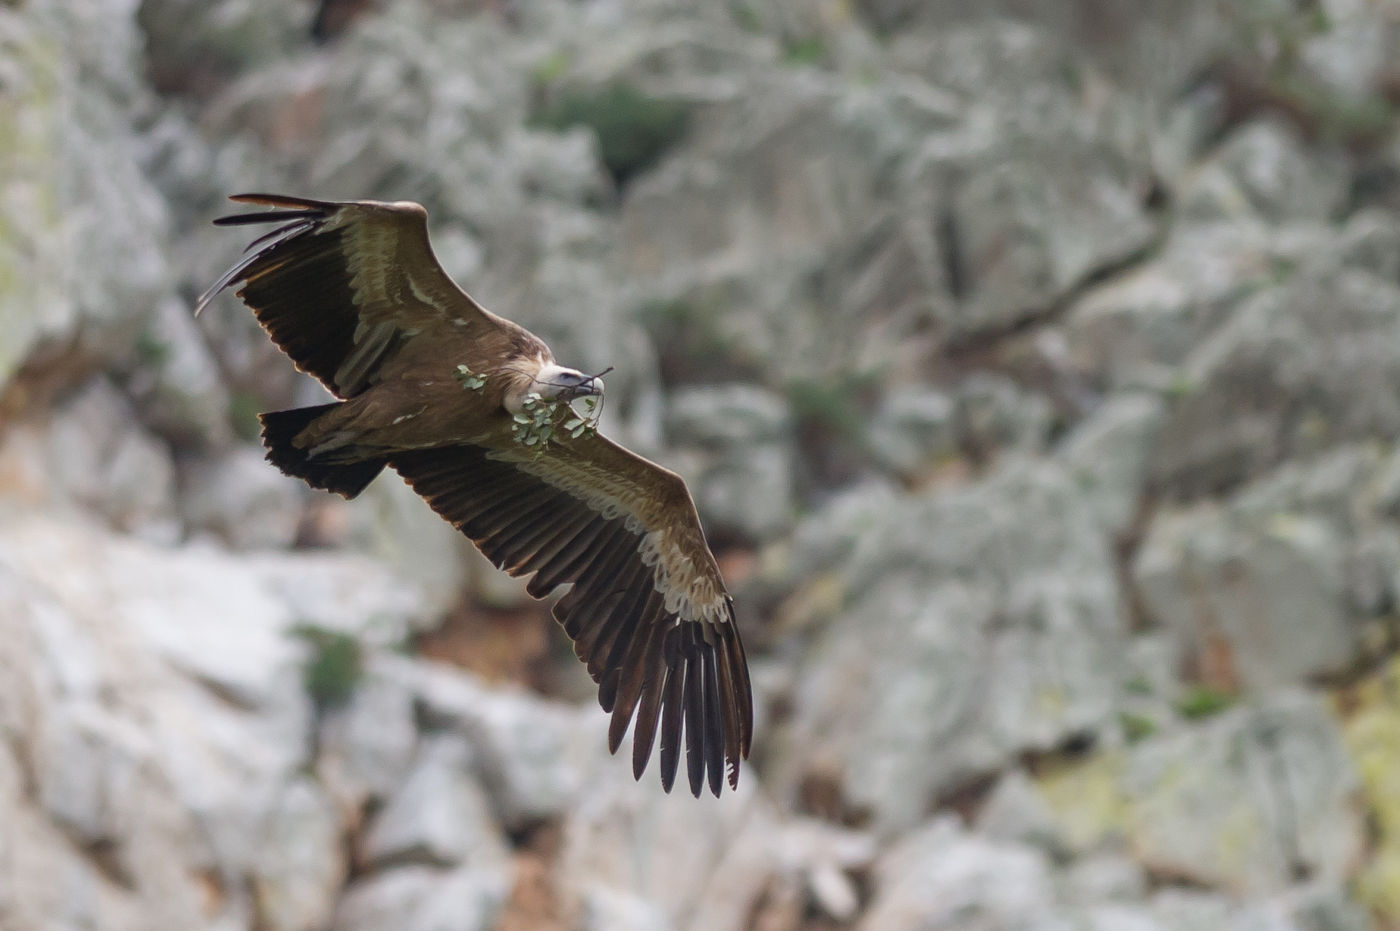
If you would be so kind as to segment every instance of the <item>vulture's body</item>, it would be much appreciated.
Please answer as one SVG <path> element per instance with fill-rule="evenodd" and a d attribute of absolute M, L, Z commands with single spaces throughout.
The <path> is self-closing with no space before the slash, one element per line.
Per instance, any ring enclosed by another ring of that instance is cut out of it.
<path fill-rule="evenodd" d="M 283 471 L 348 498 L 357 495 L 386 466 L 398 472 L 439 514 L 464 532 L 498 566 L 515 575 L 533 574 L 527 590 L 541 598 L 563 583 L 572 586 L 552 609 L 599 687 L 599 702 L 612 714 L 609 739 L 614 752 L 635 716 L 632 769 L 640 778 L 659 732 L 662 785 L 670 791 L 684 743 L 690 788 L 698 795 L 705 780 L 718 796 L 726 772 L 733 787 L 752 735 L 752 702 L 746 661 L 728 594 L 681 478 L 594 433 L 555 429 L 545 442 L 525 445 L 515 415 L 540 402 L 564 406 L 573 398 L 602 393 L 599 380 L 559 365 L 541 339 L 478 306 L 439 266 L 429 247 L 425 211 L 415 203 L 324 202 L 269 195 L 241 195 L 233 199 L 269 205 L 275 210 L 220 219 L 221 224 L 282 222 L 200 298 L 200 310 L 224 287 L 241 283 L 238 293 L 279 347 L 341 400 L 337 403 L 262 415 L 268 458 Z M 465 385 L 459 365 L 474 377 Z"/>

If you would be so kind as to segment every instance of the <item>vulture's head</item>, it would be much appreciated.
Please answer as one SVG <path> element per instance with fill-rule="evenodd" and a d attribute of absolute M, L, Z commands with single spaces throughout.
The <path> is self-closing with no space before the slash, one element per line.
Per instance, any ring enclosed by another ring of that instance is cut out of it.
<path fill-rule="evenodd" d="M 585 396 L 602 396 L 605 387 L 600 376 L 590 375 L 551 363 L 541 367 L 534 377 L 530 392 L 536 393 L 546 400 L 556 400 L 566 402 Z"/>

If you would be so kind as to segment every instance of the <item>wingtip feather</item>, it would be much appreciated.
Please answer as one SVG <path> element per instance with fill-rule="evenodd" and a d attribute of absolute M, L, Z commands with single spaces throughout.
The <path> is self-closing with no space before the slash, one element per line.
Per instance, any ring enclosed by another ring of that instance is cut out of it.
<path fill-rule="evenodd" d="M 698 650 L 691 643 L 686 651 L 684 703 L 685 753 L 688 779 L 692 794 L 698 798 L 702 791 L 706 767 L 705 748 L 705 728 L 703 701 L 704 686 L 701 680 L 701 662 Z"/>
<path fill-rule="evenodd" d="M 703 699 L 703 718 L 705 731 L 704 750 L 709 785 L 715 797 L 719 797 L 724 778 L 724 766 L 727 754 L 727 743 L 724 739 L 725 732 L 720 705 L 719 683 L 715 649 L 708 644 L 701 648 Z"/>
<path fill-rule="evenodd" d="M 256 204 L 276 207 L 328 210 L 340 206 L 334 202 L 323 201 L 293 196 L 258 192 L 247 192 L 227 196 L 229 200 L 234 202 Z"/>
<path fill-rule="evenodd" d="M 661 711 L 660 736 L 660 774 L 664 791 L 669 793 L 675 781 L 680 757 L 682 727 L 684 668 L 682 663 L 676 662 L 669 667 Z"/>
<path fill-rule="evenodd" d="M 261 251 L 249 254 L 247 248 L 243 258 L 223 274 L 196 300 L 194 311 L 195 318 L 209 305 L 217 294 L 240 279 L 249 268 L 260 259 L 265 251 L 281 243 L 315 227 L 317 218 L 311 214 L 296 214 L 303 222 L 293 222 L 272 231 L 254 241 L 249 247 L 264 246 Z M 271 218 L 272 214 L 250 215 L 259 220 L 265 217 Z M 228 221 L 238 219 L 234 217 L 220 218 Z"/>

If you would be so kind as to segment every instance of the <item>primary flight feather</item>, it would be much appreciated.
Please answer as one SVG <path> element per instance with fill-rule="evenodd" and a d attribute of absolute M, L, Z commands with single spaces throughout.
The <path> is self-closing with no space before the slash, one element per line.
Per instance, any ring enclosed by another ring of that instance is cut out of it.
<path fill-rule="evenodd" d="M 602 397 L 601 379 L 560 365 L 540 338 L 481 307 L 449 278 L 430 251 L 425 210 L 417 203 L 329 202 L 266 194 L 243 194 L 231 199 L 274 209 L 216 219 L 217 225 L 282 224 L 248 246 L 247 255 L 198 299 L 196 314 L 223 289 L 233 286 L 278 347 L 340 399 L 337 403 L 260 415 L 269 460 L 285 473 L 352 499 L 386 466 L 399 473 L 435 511 L 467 535 L 492 562 L 513 575 L 532 575 L 526 589 L 536 598 L 570 585 L 553 610 L 599 688 L 599 702 L 611 715 L 608 744 L 615 753 L 630 724 L 633 728 L 633 773 L 640 779 L 659 733 L 661 781 L 670 791 L 683 749 L 690 788 L 698 796 L 706 781 L 717 796 L 726 777 L 732 788 L 750 748 L 753 710 L 747 664 L 729 597 L 682 478 L 594 433 L 568 406 L 574 399 Z"/>

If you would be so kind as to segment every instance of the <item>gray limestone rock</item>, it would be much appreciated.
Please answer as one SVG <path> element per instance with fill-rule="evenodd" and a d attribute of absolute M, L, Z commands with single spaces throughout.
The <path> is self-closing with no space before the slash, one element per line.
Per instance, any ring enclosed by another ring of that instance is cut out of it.
<path fill-rule="evenodd" d="M 1026 926 L 1045 931 L 1066 931 L 1082 929 L 1089 931 L 1168 931 L 1169 926 L 1159 923 L 1149 911 L 1137 905 L 1110 903 L 1078 908 L 1066 908 L 1047 913 Z"/>
<path fill-rule="evenodd" d="M 1158 516 L 1134 565 L 1134 578 L 1144 603 L 1152 618 L 1173 633 L 1184 655 L 1224 654 L 1229 676 L 1250 690 L 1263 691 L 1319 673 L 1341 671 L 1358 653 L 1363 628 L 1352 616 L 1347 603 L 1343 541 L 1332 527 L 1315 517 L 1281 513 L 1259 521 L 1247 521 L 1209 507 L 1176 516 Z"/>
<path fill-rule="evenodd" d="M 1150 872 L 1233 889 L 1278 892 L 1305 877 L 1332 883 L 1346 880 L 1363 848 L 1363 824 L 1352 798 L 1358 781 L 1336 722 L 1320 698 L 1294 692 L 1281 692 L 1259 704 L 1232 710 L 1201 725 L 1164 734 L 1138 745 L 1130 754 L 1121 785 L 1130 802 L 1128 832 L 1135 855 Z"/>
<path fill-rule="evenodd" d="M 1094 272 L 1127 259 L 1147 246 L 1155 232 L 1129 179 L 1116 177 L 1120 155 L 1102 145 L 1057 141 L 1018 145 L 989 164 L 979 165 L 952 193 L 948 216 L 957 242 L 950 247 L 959 258 L 955 274 L 964 285 L 956 315 L 950 322 L 957 336 L 1004 329 L 1043 313 Z M 1096 164 L 1096 170 L 1084 171 L 1085 164 Z"/>
<path fill-rule="evenodd" d="M 450 728 L 464 735 L 471 743 L 482 783 L 492 798 L 493 811 L 508 831 L 560 815 L 580 802 L 587 782 L 600 767 L 607 773 L 606 779 L 630 779 L 630 756 L 622 752 L 615 758 L 606 757 L 607 716 L 591 704 L 577 709 L 517 691 L 488 689 L 474 677 L 437 664 L 401 664 L 392 671 L 413 688 L 423 716 L 430 726 Z"/>
<path fill-rule="evenodd" d="M 0 49 L 6 105 L 0 111 L 0 136 L 8 141 L 0 155 L 0 173 L 8 179 L 0 208 L 0 322 L 7 338 L 0 345 L 0 384 L 8 381 L 31 353 L 41 349 L 48 364 L 46 376 L 62 383 L 84 375 L 95 362 L 120 359 L 135 341 L 149 308 L 168 298 L 174 280 L 163 248 L 169 223 L 167 206 L 140 170 L 138 147 L 130 127 L 131 113 L 149 104 L 152 96 L 142 79 L 140 38 L 128 4 L 45 0 L 0 11 Z"/>
<path fill-rule="evenodd" d="M 53 516 L 10 514 L 0 535 L 0 724 L 6 746 L 25 746 L 22 781 L 43 791 L 8 803 L 27 840 L 25 850 L 0 853 L 30 880 L 13 909 L 22 925 L 44 926 L 36 915 L 109 915 L 111 927 L 307 927 L 325 920 L 343 877 L 341 813 L 321 786 L 304 775 L 311 748 L 312 707 L 301 678 L 302 645 L 286 633 L 300 620 L 319 618 L 288 592 L 288 579 L 350 629 L 366 629 L 410 608 L 411 595 L 366 562 L 340 556 L 247 559 L 207 548 L 163 549 Z M 66 911 L 44 904 L 67 900 Z"/>
<path fill-rule="evenodd" d="M 791 820 L 779 828 L 777 847 L 780 876 L 796 880 L 795 884 L 805 892 L 810 903 L 837 921 L 852 921 L 859 910 L 859 897 L 853 876 L 857 871 L 867 870 L 873 863 L 877 852 L 876 840 L 866 832 L 835 827 L 824 821 L 800 818 Z"/>
<path fill-rule="evenodd" d="M 1177 366 L 1225 321 L 1243 298 L 1274 282 L 1278 275 L 1302 258 L 1295 249 L 1316 253 L 1324 249 L 1330 236 L 1321 228 L 1310 233 L 1306 242 L 1286 241 L 1261 224 L 1245 222 L 1176 223 L 1154 255 L 1086 291 L 1068 310 L 1063 327 L 1074 368 L 1094 383 L 1113 388 L 1145 388 L 1170 393 L 1185 387 L 1177 378 Z"/>
<path fill-rule="evenodd" d="M 296 931 L 327 926 L 348 872 L 342 813 L 319 783 L 303 776 L 290 782 L 266 814 L 264 832 L 252 879 L 259 925 L 273 931 Z"/>
<path fill-rule="evenodd" d="M 140 774 L 150 755 L 150 746 L 133 724 L 90 705 L 76 704 L 53 708 L 31 748 L 31 778 L 35 779 L 44 811 L 62 831 L 91 848 L 111 846 L 107 867 L 119 876 L 130 876 L 141 867 L 132 858 L 131 842 L 138 829 L 134 822 L 139 811 L 131 807 L 133 800 L 150 801 L 150 785 Z"/>
<path fill-rule="evenodd" d="M 790 725 L 777 738 L 772 770 L 780 784 L 793 786 L 815 769 L 836 774 L 849 803 L 870 811 L 878 829 L 887 833 L 917 823 L 937 794 L 1001 765 L 1019 751 L 1051 748 L 1072 735 L 1097 732 L 1111 719 L 1122 684 L 1103 671 L 1121 667 L 1127 642 L 1115 601 L 1113 570 L 1104 534 L 1081 488 L 1058 467 L 1014 460 L 978 484 L 892 500 L 872 511 L 848 510 L 813 517 L 798 539 L 851 539 L 837 576 L 846 601 L 802 657 Z M 792 561 L 806 563 L 799 549 Z"/>
<path fill-rule="evenodd" d="M 1124 260 L 1147 245 L 1154 232 L 1137 193 L 1147 168 L 1115 137 L 1111 118 L 1084 110 L 1082 96 L 1067 78 L 1064 54 L 1028 54 L 1036 40 L 1023 25 L 995 24 L 935 43 L 902 53 L 912 61 L 936 63 L 924 82 L 894 79 L 868 88 L 850 87 L 813 74 L 762 74 L 762 91 L 724 100 L 704 111 L 689 143 L 635 185 L 623 205 L 620 247 L 626 276 L 647 281 L 643 301 L 683 310 L 714 353 L 740 364 L 758 357 L 788 377 L 811 378 L 813 371 L 859 371 L 915 361 L 938 339 L 928 332 L 935 325 L 945 340 L 996 332 L 1045 312 L 1090 274 Z M 1007 67 L 989 67 L 986 79 L 968 79 L 976 104 L 945 92 L 940 70 L 986 58 L 984 44 L 998 45 Z"/>
<path fill-rule="evenodd" d="M 867 442 L 873 456 L 884 466 L 902 475 L 913 476 L 929 471 L 958 453 L 956 405 L 948 393 L 926 385 L 910 385 L 893 388 L 884 394 L 868 425 Z"/>
<path fill-rule="evenodd" d="M 265 549 L 288 548 L 294 543 L 305 512 L 305 488 L 299 480 L 285 476 L 267 461 L 262 450 L 248 445 L 241 445 L 216 458 L 203 458 L 183 464 L 180 509 L 186 527 L 195 532 L 212 533 L 234 549 Z"/>
<path fill-rule="evenodd" d="M 294 555 L 267 553 L 253 554 L 245 561 L 257 577 L 257 586 L 284 607 L 285 616 L 292 618 L 277 629 L 295 634 L 298 628 L 311 627 L 347 635 L 371 648 L 396 649 L 403 645 L 411 632 L 423 625 L 424 591 L 411 580 L 387 571 L 360 554 L 311 551 Z"/>
<path fill-rule="evenodd" d="M 744 384 L 709 388 L 692 388 L 674 392 L 666 422 L 671 444 L 682 452 L 676 465 L 682 465 L 701 516 L 716 529 L 760 541 L 773 538 L 790 525 L 795 507 L 793 483 L 794 455 L 791 416 L 784 400 L 770 392 Z"/>
<path fill-rule="evenodd" d="M 828 673 L 799 679 L 800 709 L 789 768 L 835 768 L 855 804 L 876 808 L 878 826 L 887 830 L 917 822 L 938 790 L 1000 763 L 996 739 L 983 731 L 978 717 L 990 698 L 979 664 L 995 609 L 992 597 L 972 587 L 947 584 L 932 593 L 911 578 L 883 579 L 881 589 L 853 605 L 815 646 L 807 663 Z"/>
<path fill-rule="evenodd" d="M 782 867 L 783 840 L 798 840 L 785 834 L 777 811 L 756 790 L 756 783 L 745 774 L 736 793 L 717 800 L 707 795 L 697 800 L 680 790 L 669 796 L 660 792 L 652 777 L 636 782 L 609 766 L 594 768 L 596 782 L 579 801 L 566 824 L 559 868 L 569 894 L 597 910 L 602 904 L 623 905 L 628 913 L 636 913 L 635 902 L 648 902 L 664 916 L 661 926 L 714 928 L 718 931 L 737 931 L 748 926 L 749 915 L 772 878 Z M 809 831 L 808 844 L 790 843 L 794 874 L 831 853 L 832 844 L 812 842 L 822 835 Z"/>
<path fill-rule="evenodd" d="M 1236 929 L 1245 929 L 1261 931 L 1293 931 L 1293 926 L 1265 907 L 1241 905 L 1223 896 L 1203 891 L 1180 889 L 1165 889 L 1151 897 L 1150 912 L 1162 928 L 1177 928 L 1186 927 L 1224 931 Z"/>
<path fill-rule="evenodd" d="M 140 409 L 142 421 L 158 434 L 185 448 L 227 450 L 234 439 L 230 418 L 231 395 L 222 380 L 215 355 L 207 345 L 186 301 L 170 298 L 154 308 L 136 345 L 133 357 L 124 375 L 124 390 Z"/>
<path fill-rule="evenodd" d="M 1306 512 L 1317 516 L 1339 530 L 1349 534 L 1369 523 L 1369 517 L 1384 514 L 1388 480 L 1385 472 L 1393 467 L 1395 449 L 1386 450 L 1372 443 L 1351 443 L 1337 445 L 1317 456 L 1299 457 L 1240 489 L 1230 502 L 1232 508 L 1247 517 L 1266 518 L 1283 513 Z"/>
<path fill-rule="evenodd" d="M 1390 281 L 1400 283 L 1400 217 L 1393 211 L 1372 208 L 1361 210 L 1350 216 L 1341 231 L 1341 241 L 1339 245 L 1339 258 L 1343 265 L 1368 271 Z"/>
<path fill-rule="evenodd" d="M 977 814 L 975 824 L 976 832 L 993 840 L 1029 844 L 1043 848 L 1053 854 L 1063 845 L 1053 813 L 1026 773 L 1021 769 L 1009 769 L 1000 777 Z"/>
<path fill-rule="evenodd" d="M 750 443 L 769 443 L 787 440 L 790 433 L 789 412 L 783 400 L 771 392 L 752 386 L 736 384 L 712 388 L 694 388 L 674 393 L 667 424 L 675 444 L 686 446 L 699 446 L 707 448 L 738 447 Z"/>
<path fill-rule="evenodd" d="M 1068 466 L 1076 478 L 1091 492 L 1090 499 L 1103 526 L 1120 533 L 1128 530 L 1137 516 L 1147 485 L 1149 459 L 1156 433 L 1165 417 L 1165 407 L 1159 399 L 1144 393 L 1126 393 L 1113 396 L 1076 426 L 1063 440 L 1056 451 L 1057 458 Z"/>
<path fill-rule="evenodd" d="M 1025 390 L 1008 376 L 988 372 L 975 372 L 957 386 L 954 401 L 954 421 L 960 447 L 980 457 L 986 457 L 1004 450 L 1034 453 L 1044 448 L 1050 432 L 1052 413 L 1049 401 L 1042 395 Z"/>
<path fill-rule="evenodd" d="M 963 831 L 952 818 L 942 817 L 918 829 L 891 846 L 875 865 L 874 896 L 858 927 L 870 931 L 932 931 L 936 929 L 986 931 L 1009 927 L 1031 927 L 1034 919 L 1048 910 L 1053 901 L 1053 886 L 1049 861 L 1041 851 L 1019 844 L 989 840 Z"/>
<path fill-rule="evenodd" d="M 181 530 L 175 508 L 175 469 L 168 450 L 140 427 L 128 402 L 106 379 L 96 378 L 53 412 L 46 439 L 47 479 L 56 502 L 75 504 L 103 516 L 114 527 L 161 543 L 172 543 Z"/>
<path fill-rule="evenodd" d="M 343 706 L 328 710 L 321 722 L 316 773 L 341 806 L 348 810 L 362 810 L 367 800 L 386 800 L 399 787 L 413 760 L 419 739 L 415 715 L 415 694 L 402 677 L 385 671 L 384 666 L 396 667 L 397 658 L 389 658 L 377 653 L 366 658 L 362 679 Z"/>
<path fill-rule="evenodd" d="M 1310 81 L 1319 85 L 1332 99 L 1328 101 L 1335 109 L 1372 107 L 1387 78 L 1387 69 L 1400 49 L 1400 27 L 1379 8 L 1352 0 L 1328 0 L 1320 5 L 1318 26 L 1301 41 L 1297 66 Z"/>
<path fill-rule="evenodd" d="M 668 931 L 676 926 L 667 919 L 664 911 L 657 905 L 640 896 L 625 894 L 605 884 L 581 890 L 579 894 L 579 926 L 582 931 Z"/>
<path fill-rule="evenodd" d="M 930 215 L 946 269 L 945 285 L 954 299 L 935 306 L 934 314 L 955 339 L 999 332 L 1045 313 L 1090 275 L 1131 257 L 1151 243 L 1156 229 L 1142 204 L 1148 149 L 1135 141 L 1145 134 L 1141 115 L 1114 102 L 1106 78 L 1084 64 L 1082 54 L 1045 30 L 1014 19 L 986 15 L 942 29 L 903 34 L 893 44 L 890 59 L 921 74 L 931 85 L 953 91 L 953 116 L 921 135 L 919 147 L 904 167 L 905 199 Z M 1085 87 L 1098 85 L 1104 89 L 1103 106 L 1086 106 Z"/>
<path fill-rule="evenodd" d="M 1400 288 L 1363 271 L 1301 272 L 1248 298 L 1227 322 L 1189 353 L 1178 376 L 1180 386 L 1158 436 L 1153 458 L 1153 481 L 1165 490 L 1182 496 L 1227 488 L 1268 468 L 1284 457 L 1325 448 L 1329 444 L 1363 438 L 1391 439 L 1400 434 L 1400 400 L 1390 388 L 1400 375 Z"/>
<path fill-rule="evenodd" d="M 353 502 L 342 504 L 336 499 L 328 499 L 344 522 L 344 545 L 365 554 L 421 587 L 428 597 L 428 611 L 421 620 L 425 626 L 437 622 L 467 591 L 483 592 L 492 575 L 505 575 L 487 564 L 465 536 L 437 515 L 395 474 L 382 474 Z"/>
<path fill-rule="evenodd" d="M 815 380 L 860 370 L 900 352 L 899 338 L 928 318 L 927 300 L 913 294 L 927 289 L 927 275 L 905 274 L 905 293 L 869 308 L 869 298 L 824 295 L 818 271 L 866 230 L 863 224 L 853 228 L 849 218 L 881 215 L 876 189 L 881 167 L 909 145 L 909 129 L 886 94 L 835 83 L 817 72 L 766 72 L 758 85 L 698 113 L 688 143 L 631 185 L 620 215 L 617 274 L 635 284 L 635 306 L 654 317 L 662 312 L 697 346 L 697 367 L 747 370 L 761 359 L 772 383 Z M 878 247 L 873 262 L 888 262 Z"/>
<path fill-rule="evenodd" d="M 409 773 L 374 818 L 365 837 L 361 855 L 371 869 L 411 862 L 446 868 L 466 863 L 473 868 L 504 871 L 508 866 L 508 853 L 504 838 L 493 819 L 485 792 L 475 782 L 471 746 L 459 736 L 451 735 L 424 739 Z"/>
<path fill-rule="evenodd" d="M 1157 513 L 1135 558 L 1133 578 L 1144 609 L 1172 637 L 1179 657 L 1209 665 L 1224 682 L 1258 692 L 1345 670 L 1374 651 L 1377 629 L 1392 607 L 1396 591 L 1396 535 L 1386 508 L 1389 459 L 1368 444 L 1347 444 L 1311 460 L 1288 464 L 1244 487 L 1223 505 L 1213 503 Z"/>
<path fill-rule="evenodd" d="M 1243 125 L 1226 138 L 1214 155 L 1199 165 L 1183 184 L 1181 209 L 1186 218 L 1200 220 L 1256 216 L 1274 223 L 1292 220 L 1329 220 L 1342 208 L 1347 195 L 1345 155 L 1339 150 L 1307 146 L 1293 129 L 1284 122 L 1264 120 Z"/>
<path fill-rule="evenodd" d="M 1148 877 L 1141 864 L 1136 860 L 1123 854 L 1107 853 L 1079 858 L 1067 867 L 1060 878 L 1060 898 L 1068 903 L 1086 906 L 1105 902 L 1138 903 L 1144 898 L 1149 888 Z"/>
<path fill-rule="evenodd" d="M 1347 884 L 1322 879 L 1295 886 L 1255 909 L 1282 915 L 1302 931 L 1366 931 L 1374 926 L 1374 918 L 1363 905 L 1353 900 Z"/>
<path fill-rule="evenodd" d="M 330 928 L 334 931 L 378 931 L 390 927 L 404 931 L 488 931 L 496 927 L 502 906 L 510 890 L 510 873 L 503 871 L 465 867 L 447 870 L 421 865 L 410 865 L 370 875 L 351 884 L 337 906 Z"/>
<path fill-rule="evenodd" d="M 1197 0 L 1145 8 L 1126 0 L 1100 0 L 1087 6 L 1082 0 L 1053 0 L 1029 4 L 1016 0 L 999 0 L 971 5 L 954 0 L 862 0 L 856 5 L 875 27 L 893 38 L 933 44 L 945 53 L 942 59 L 917 58 L 913 59 L 943 82 L 963 76 L 962 88 L 983 93 L 1004 93 L 1035 86 L 1034 77 L 1059 83 L 1092 67 L 1103 70 L 1105 77 L 1137 91 L 1136 107 L 1151 112 L 1162 100 L 1180 93 L 1182 87 L 1230 47 L 1232 20 L 1228 10 L 1209 0 Z M 1053 67 L 1068 63 L 1069 73 Z M 1019 41 L 1005 42 L 1008 33 Z"/>

